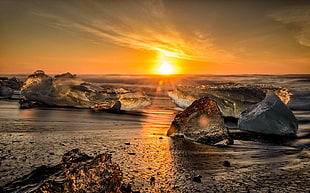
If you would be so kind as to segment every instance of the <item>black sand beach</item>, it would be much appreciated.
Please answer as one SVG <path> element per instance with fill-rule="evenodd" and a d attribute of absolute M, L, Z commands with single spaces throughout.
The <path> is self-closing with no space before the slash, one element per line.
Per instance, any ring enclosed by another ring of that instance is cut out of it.
<path fill-rule="evenodd" d="M 310 111 L 305 109 L 294 110 L 295 115 L 299 121 L 299 127 L 297 138 L 266 138 L 262 137 L 254 139 L 245 135 L 236 128 L 236 123 L 230 120 L 226 123 L 235 139 L 235 144 L 227 147 L 221 146 L 210 146 L 201 144 L 183 139 L 166 137 L 166 133 L 174 117 L 180 110 L 166 94 L 171 84 L 160 84 L 138 76 L 134 77 L 121 78 L 113 77 L 108 80 L 98 78 L 89 80 L 98 84 L 105 84 L 111 86 L 143 87 L 151 97 L 152 105 L 135 113 L 116 114 L 103 112 L 93 112 L 87 109 L 53 108 L 44 108 L 20 109 L 16 100 L 0 100 L 0 119 L 1 125 L 0 146 L 1 160 L 0 171 L 0 186 L 22 176 L 43 165 L 52 166 L 59 163 L 62 155 L 72 149 L 77 148 L 90 155 L 94 155 L 105 152 L 112 154 L 112 160 L 119 165 L 123 173 L 124 183 L 131 184 L 133 190 L 143 192 L 310 192 L 310 186 L 310 140 L 309 136 L 310 122 Z M 292 79 L 285 77 L 270 77 L 272 81 L 279 80 L 278 84 L 297 82 L 305 77 L 299 77 Z M 191 83 L 196 84 L 203 79 L 211 81 L 215 79 L 221 79 L 225 81 L 225 77 L 194 77 Z M 249 77 L 235 77 L 234 81 L 243 82 Z M 265 78 L 257 77 L 256 81 L 261 82 Z M 292 85 L 293 93 L 299 85 Z M 309 94 L 309 87 L 303 87 Z M 294 108 L 300 104 L 291 104 Z M 296 93 L 301 95 L 301 89 Z M 294 100 L 300 102 L 298 97 Z"/>

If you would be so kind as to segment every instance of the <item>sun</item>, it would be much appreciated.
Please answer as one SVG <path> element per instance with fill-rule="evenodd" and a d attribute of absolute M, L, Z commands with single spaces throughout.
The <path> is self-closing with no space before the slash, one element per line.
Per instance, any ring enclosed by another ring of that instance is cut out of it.
<path fill-rule="evenodd" d="M 159 73 L 165 75 L 167 75 L 172 74 L 174 70 L 172 65 L 168 62 L 167 61 L 163 61 L 159 68 Z"/>

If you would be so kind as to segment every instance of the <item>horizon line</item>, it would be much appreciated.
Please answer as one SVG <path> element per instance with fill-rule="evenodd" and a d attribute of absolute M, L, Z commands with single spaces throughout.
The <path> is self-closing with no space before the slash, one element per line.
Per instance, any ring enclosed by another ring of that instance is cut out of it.
<path fill-rule="evenodd" d="M 244 73 L 236 74 L 238 73 L 232 74 L 225 74 L 199 73 L 191 73 L 185 74 L 187 73 L 173 74 L 165 74 L 145 73 L 127 73 L 129 74 L 123 73 L 73 73 L 69 72 L 71 74 L 76 75 L 80 75 L 84 76 L 89 75 L 98 75 L 117 76 L 121 75 L 132 76 L 161 76 L 165 77 L 176 76 L 188 76 L 192 75 L 201 76 L 239 76 L 258 75 L 310 75 L 310 73 L 281 73 L 277 74 L 273 73 Z M 31 73 L 0 73 L 0 76 L 5 75 L 30 75 L 34 73 L 35 72 Z M 68 73 L 68 72 L 64 72 L 62 73 L 46 73 L 44 74 L 51 75 L 58 75 Z"/>

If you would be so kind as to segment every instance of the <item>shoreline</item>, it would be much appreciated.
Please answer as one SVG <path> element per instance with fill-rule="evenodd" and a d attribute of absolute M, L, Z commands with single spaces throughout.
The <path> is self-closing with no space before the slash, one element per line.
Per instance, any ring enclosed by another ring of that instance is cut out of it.
<path fill-rule="evenodd" d="M 309 182 L 310 176 L 310 153 L 309 149 L 298 148 L 299 140 L 309 140 L 309 138 L 299 139 L 289 139 L 290 142 L 295 143 L 296 147 L 288 146 L 284 144 L 270 143 L 240 139 L 235 140 L 235 144 L 228 147 L 204 145 L 182 139 L 173 139 L 166 136 L 166 132 L 177 110 L 158 110 L 156 105 L 144 110 L 144 116 L 136 116 L 125 114 L 91 113 L 87 110 L 61 109 L 38 109 L 22 110 L 16 109 L 16 113 L 23 117 L 23 122 L 12 122 L 2 126 L 1 132 L 3 157 L 2 168 L 11 168 L 9 172 L 0 171 L 2 176 L 7 176 L 7 180 L 25 175 L 41 165 L 51 166 L 59 163 L 61 157 L 65 152 L 78 147 L 84 152 L 90 155 L 96 155 L 103 152 L 112 153 L 112 160 L 120 166 L 124 176 L 123 183 L 132 184 L 132 189 L 142 192 L 203 192 L 207 191 L 245 192 L 250 191 L 269 192 L 307 192 L 310 188 Z M 5 102 L 8 111 L 12 113 L 12 102 Z M 64 116 L 69 114 L 74 115 L 74 119 L 70 121 Z M 201 175 L 201 183 L 192 180 Z M 230 162 L 230 167 L 224 166 L 225 161 Z M 155 183 L 150 183 L 151 177 L 155 177 Z M 303 133 L 303 127 L 298 131 Z M 229 122 L 232 129 L 233 123 Z M 234 130 L 232 135 L 237 135 Z M 306 141 L 302 144 L 310 144 Z M 82 118 L 89 121 L 84 122 Z"/>

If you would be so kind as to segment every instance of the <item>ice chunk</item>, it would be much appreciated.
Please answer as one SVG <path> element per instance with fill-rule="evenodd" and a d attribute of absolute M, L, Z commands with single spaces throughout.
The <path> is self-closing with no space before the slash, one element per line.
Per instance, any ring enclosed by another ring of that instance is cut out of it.
<path fill-rule="evenodd" d="M 240 129 L 245 130 L 261 133 L 268 134 L 282 135 L 289 136 L 296 136 L 298 128 L 298 124 L 297 120 L 294 115 L 291 111 L 279 98 L 274 92 L 268 91 L 266 96 L 264 100 L 252 106 L 244 112 L 242 113 L 238 123 Z"/>
<path fill-rule="evenodd" d="M 255 85 L 233 84 L 210 84 L 212 85 L 190 86 L 178 86 L 172 91 L 168 92 L 168 94 L 174 101 L 179 107 L 185 108 L 189 106 L 192 102 L 200 98 L 205 97 L 209 97 L 215 100 L 224 116 L 229 116 L 238 118 L 242 112 L 252 105 L 261 101 L 265 98 L 267 90 L 271 90 L 274 92 L 280 97 L 283 102 L 288 103 L 291 93 L 286 88 L 271 86 L 273 85 Z"/>
<path fill-rule="evenodd" d="M 57 75 L 53 78 L 47 75 L 42 71 L 36 71 L 34 74 L 29 76 L 24 86 L 22 87 L 21 92 L 22 97 L 26 100 L 39 102 L 46 105 L 85 108 L 91 108 L 95 106 L 103 110 L 106 109 L 113 109 L 122 108 L 119 110 L 131 110 L 135 108 L 141 108 L 150 105 L 150 99 L 145 95 L 143 91 L 132 91 L 123 89 L 105 88 L 105 89 L 82 80 L 75 75 L 68 73 Z"/>
<path fill-rule="evenodd" d="M 142 108 L 151 104 L 151 102 L 150 98 L 146 97 L 145 93 L 142 91 L 138 91 L 134 92 L 121 88 L 119 89 L 115 89 L 116 92 L 119 97 L 119 100 L 121 104 L 121 110 L 126 110 L 137 109 Z"/>
<path fill-rule="evenodd" d="M 37 168 L 30 173 L 11 182 L 1 187 L 2 192 L 47 192 L 45 193 L 60 192 L 108 192 L 121 193 L 122 177 L 123 175 L 120 168 L 116 163 L 112 162 L 111 154 L 105 153 L 100 154 L 93 157 L 81 152 L 79 149 L 73 149 L 63 155 L 61 162 L 54 166 L 49 166 L 43 165 Z"/>
<path fill-rule="evenodd" d="M 167 133 L 168 136 L 175 135 L 183 135 L 188 138 L 201 143 L 212 145 L 222 141 L 226 144 L 232 144 L 233 140 L 229 136 L 228 131 L 224 124 L 224 120 L 220 111 L 215 101 L 209 97 L 205 97 L 195 101 L 187 108 L 182 112 L 176 115 Z"/>
<path fill-rule="evenodd" d="M 14 93 L 13 89 L 3 84 L 2 83 L 1 81 L 0 84 L 0 98 L 8 98 L 12 97 Z"/>
<path fill-rule="evenodd" d="M 20 90 L 21 86 L 22 88 L 23 82 L 15 77 L 10 78 L 10 79 L 6 77 L 0 77 L 0 84 L 2 84 L 8 87 L 9 87 L 14 90 Z"/>
<path fill-rule="evenodd" d="M 0 98 L 11 98 L 14 94 L 14 90 L 19 90 L 23 84 L 24 83 L 15 77 L 13 77 L 9 79 L 8 77 L 0 77 Z"/>

